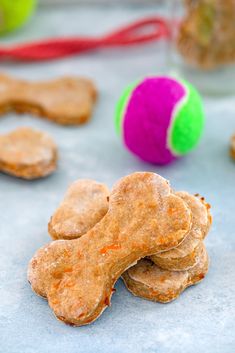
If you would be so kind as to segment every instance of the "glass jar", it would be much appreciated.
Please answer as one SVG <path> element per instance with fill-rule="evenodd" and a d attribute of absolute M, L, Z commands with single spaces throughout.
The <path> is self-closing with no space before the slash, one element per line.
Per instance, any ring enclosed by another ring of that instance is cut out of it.
<path fill-rule="evenodd" d="M 202 91 L 211 94 L 220 94 L 235 93 L 235 0 L 173 0 L 173 26 L 171 62 L 177 74 L 190 81 Z"/>

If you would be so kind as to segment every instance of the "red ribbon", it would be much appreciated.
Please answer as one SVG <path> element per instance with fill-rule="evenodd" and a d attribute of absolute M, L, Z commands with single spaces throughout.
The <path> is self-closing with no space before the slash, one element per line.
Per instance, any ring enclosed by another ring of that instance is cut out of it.
<path fill-rule="evenodd" d="M 82 53 L 87 51 L 104 48 L 130 46 L 158 40 L 162 38 L 165 38 L 170 36 L 169 26 L 165 18 L 153 17 L 140 20 L 119 29 L 107 35 L 100 37 L 75 37 L 59 38 L 43 40 L 32 43 L 21 44 L 10 46 L 0 47 L 0 60 L 34 61 L 51 60 Z"/>

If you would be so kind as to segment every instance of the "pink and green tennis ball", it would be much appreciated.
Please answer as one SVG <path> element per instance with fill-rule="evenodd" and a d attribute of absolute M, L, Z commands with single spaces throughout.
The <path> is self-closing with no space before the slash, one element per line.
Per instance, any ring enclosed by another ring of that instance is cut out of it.
<path fill-rule="evenodd" d="M 0 35 L 6 33 L 15 29 L 19 27 L 24 24 L 32 13 L 34 9 L 36 4 L 36 0 L 0 0 Z"/>
<path fill-rule="evenodd" d="M 121 136 L 126 147 L 134 154 L 145 161 L 157 164 L 167 164 L 191 151 L 197 144 L 203 131 L 204 123 L 204 113 L 202 101 L 196 89 L 188 82 L 170 77 L 149 77 L 137 83 L 128 86 L 123 93 L 117 105 L 115 121 L 116 129 Z"/>

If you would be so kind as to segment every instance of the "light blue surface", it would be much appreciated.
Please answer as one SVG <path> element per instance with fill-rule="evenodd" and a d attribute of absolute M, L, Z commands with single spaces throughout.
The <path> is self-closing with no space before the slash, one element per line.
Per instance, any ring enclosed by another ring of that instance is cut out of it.
<path fill-rule="evenodd" d="M 27 115 L 19 117 L 13 114 L 0 119 L 0 134 L 22 125 L 29 125 L 46 130 L 57 140 L 60 152 L 59 170 L 47 179 L 31 182 L 18 180 L 0 173 L 0 353 L 126 353 L 140 353 L 145 352 L 174 353 L 178 352 L 191 353 L 205 352 L 210 353 L 234 353 L 235 341 L 235 227 L 235 165 L 228 156 L 228 145 L 230 136 L 235 130 L 235 109 L 234 98 L 205 99 L 207 118 L 206 130 L 200 145 L 193 153 L 168 167 L 155 167 L 141 162 L 124 150 L 114 131 L 113 122 L 114 105 L 124 86 L 146 74 L 164 71 L 164 44 L 155 44 L 122 52 L 114 51 L 92 54 L 50 63 L 36 64 L 0 64 L 1 70 L 29 79 L 43 79 L 63 74 L 88 75 L 95 80 L 99 88 L 100 98 L 92 121 L 86 126 L 65 128 Z M 68 185 L 78 178 L 93 178 L 111 185 L 120 177 L 138 170 L 147 170 L 159 173 L 170 180 L 175 189 L 202 193 L 212 205 L 214 224 L 206 242 L 211 260 L 211 267 L 208 275 L 202 283 L 185 291 L 179 299 L 167 305 L 158 304 L 135 298 L 125 288 L 122 282 L 118 281 L 111 305 L 94 324 L 86 327 L 74 328 L 57 321 L 45 301 L 34 294 L 26 281 L 26 272 L 28 261 L 39 247 L 49 241 L 47 222 L 60 201 Z M 157 7 L 142 8 L 95 8 L 59 7 L 53 10 L 40 9 L 33 22 L 12 37 L 4 39 L 4 43 L 68 33 L 101 33 L 117 25 L 147 14 L 153 14 Z"/>

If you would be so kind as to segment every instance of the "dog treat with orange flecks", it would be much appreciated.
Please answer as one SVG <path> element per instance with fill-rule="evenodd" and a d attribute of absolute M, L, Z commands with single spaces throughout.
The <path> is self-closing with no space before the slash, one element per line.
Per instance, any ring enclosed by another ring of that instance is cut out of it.
<path fill-rule="evenodd" d="M 52 173 L 56 169 L 57 163 L 57 146 L 51 137 L 46 133 L 27 127 L 22 127 L 4 135 L 0 135 L 0 171 L 20 178 L 29 179 L 34 179 L 44 177 Z"/>
<path fill-rule="evenodd" d="M 81 180 L 73 184 L 69 189 L 64 201 L 52 217 L 48 229 L 53 239 L 74 239 L 80 237 L 93 227 L 106 213 L 108 209 L 108 189 L 103 185 L 91 180 Z M 181 244 L 175 248 L 168 251 L 162 252 L 151 256 L 151 260 L 164 269 L 178 271 L 186 270 L 192 267 L 198 262 L 201 250 L 202 242 L 209 230 L 212 220 L 210 212 L 210 206 L 205 202 L 204 198 L 197 195 L 193 196 L 184 191 L 175 193 L 186 202 L 192 213 L 192 227 L 189 233 Z M 94 195 L 93 189 L 99 187 L 99 192 Z"/>
<path fill-rule="evenodd" d="M 15 111 L 18 113 L 28 113 L 41 116 L 59 124 L 66 125 L 74 125 L 86 123 L 90 118 L 96 98 L 97 93 L 93 83 L 89 80 L 84 78 L 62 77 L 50 81 L 38 82 L 31 82 L 14 78 L 0 73 L 0 115 L 10 111 Z"/>
<path fill-rule="evenodd" d="M 177 35 L 176 41 L 177 49 L 187 63 L 195 67 L 207 70 L 213 69 L 225 64 L 229 64 L 235 62 L 235 46 L 234 42 L 235 30 L 235 4 L 234 0 L 196 0 L 198 1 L 187 0 L 185 9 L 186 13 L 179 26 L 178 37 Z"/>
<path fill-rule="evenodd" d="M 151 256 L 151 260 L 157 265 L 163 269 L 177 271 L 187 270 L 191 268 L 196 265 L 199 260 L 201 251 L 202 244 L 202 240 L 204 239 L 208 232 L 212 222 L 212 218 L 210 212 L 210 205 L 205 202 L 204 198 L 198 195 L 194 196 L 189 194 L 186 192 L 177 192 L 176 195 L 182 198 L 186 203 L 191 210 L 192 214 L 192 227 L 189 233 L 182 243 L 177 247 L 168 251 L 162 252 L 158 254 Z"/>
<path fill-rule="evenodd" d="M 122 276 L 125 284 L 129 291 L 136 296 L 138 296 L 150 300 L 165 303 L 169 302 L 177 298 L 186 288 L 199 282 L 204 278 L 208 271 L 209 261 L 208 255 L 204 244 L 201 249 L 198 264 L 189 270 L 183 271 L 170 271 L 162 269 L 153 263 L 151 260 L 145 259 L 140 260 L 136 265 L 128 269 Z"/>
<path fill-rule="evenodd" d="M 191 212 L 186 203 L 178 196 L 173 193 L 168 182 L 157 174 L 144 172 L 132 174 L 121 179 L 114 187 L 110 195 L 108 213 L 93 228 L 80 238 L 73 240 L 56 240 L 38 250 L 30 262 L 28 269 L 28 279 L 34 291 L 38 294 L 48 299 L 49 304 L 57 318 L 67 323 L 79 326 L 91 323 L 98 318 L 101 313 L 110 303 L 114 284 L 121 274 L 141 258 L 165 250 L 175 247 L 184 239 L 191 226 Z"/>
<path fill-rule="evenodd" d="M 92 180 L 85 179 L 83 180 L 78 180 L 71 185 L 67 191 L 64 199 L 53 215 L 48 225 L 48 231 L 53 239 L 74 239 L 79 237 L 86 233 L 102 219 L 108 210 L 108 204 L 109 190 L 105 185 Z"/>

